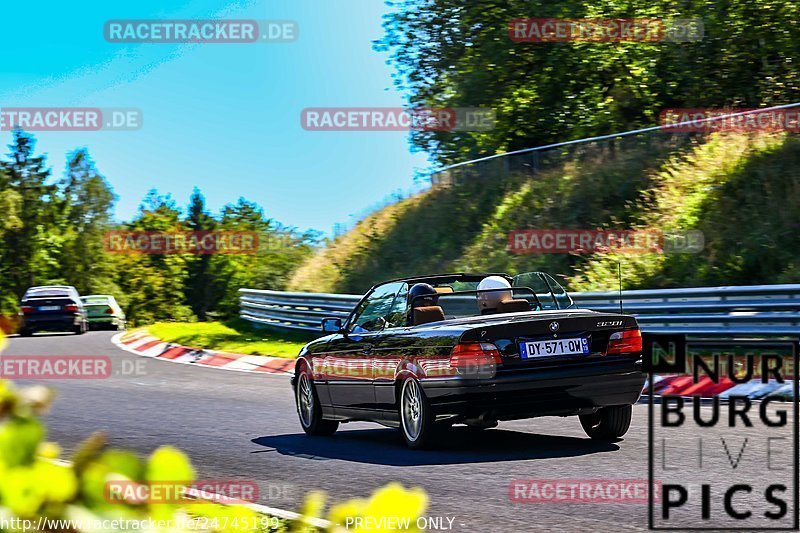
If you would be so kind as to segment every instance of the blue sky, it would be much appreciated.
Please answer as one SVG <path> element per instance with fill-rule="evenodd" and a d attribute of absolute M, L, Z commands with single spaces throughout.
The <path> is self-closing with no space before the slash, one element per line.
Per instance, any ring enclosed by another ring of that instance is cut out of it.
<path fill-rule="evenodd" d="M 85 145 L 119 197 L 115 212 L 116 219 L 130 220 L 148 189 L 171 194 L 184 207 L 194 186 L 202 188 L 212 212 L 242 196 L 263 206 L 267 215 L 289 225 L 330 232 L 334 223 L 346 223 L 394 191 L 413 188 L 414 170 L 427 168 L 427 155 L 410 151 L 407 132 L 327 132 L 302 130 L 299 113 L 306 107 L 402 107 L 404 97 L 392 87 L 387 55 L 372 51 L 372 41 L 382 36 L 381 15 L 389 9 L 381 0 L 264 0 L 228 2 L 221 0 L 55 2 L 55 1 L 4 5 L 5 24 L 0 39 L 6 53 L 0 73 L 0 107 L 133 107 L 141 109 L 145 125 L 138 131 L 35 132 L 38 152 L 45 152 L 56 176 L 63 174 L 66 152 Z M 105 41 L 102 27 L 108 19 L 160 19 L 165 18 L 291 19 L 299 24 L 300 38 L 291 44 L 118 44 Z M 5 145 L 11 140 L 10 132 L 2 132 Z"/>

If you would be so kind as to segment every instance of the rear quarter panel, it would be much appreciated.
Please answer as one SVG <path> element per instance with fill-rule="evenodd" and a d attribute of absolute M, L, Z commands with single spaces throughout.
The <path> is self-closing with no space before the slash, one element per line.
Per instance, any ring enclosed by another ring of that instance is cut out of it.
<path fill-rule="evenodd" d="M 395 411 L 399 384 L 405 379 L 412 377 L 420 379 L 436 374 L 436 370 L 449 365 L 450 353 L 464 332 L 464 328 L 444 325 L 419 326 L 387 330 L 382 340 L 373 350 L 375 395 L 377 408 L 386 411 Z"/>

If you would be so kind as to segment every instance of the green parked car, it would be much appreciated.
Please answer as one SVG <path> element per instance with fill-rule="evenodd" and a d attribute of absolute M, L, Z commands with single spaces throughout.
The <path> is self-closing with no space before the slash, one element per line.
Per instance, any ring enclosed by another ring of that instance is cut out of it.
<path fill-rule="evenodd" d="M 90 329 L 112 329 L 121 330 L 125 329 L 126 318 L 124 313 L 112 295 L 90 295 L 81 297 L 81 300 L 86 310 Z"/>

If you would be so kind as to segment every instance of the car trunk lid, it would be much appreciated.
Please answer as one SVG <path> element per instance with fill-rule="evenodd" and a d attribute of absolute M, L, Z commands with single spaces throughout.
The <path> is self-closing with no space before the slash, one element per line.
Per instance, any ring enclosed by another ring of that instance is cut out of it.
<path fill-rule="evenodd" d="M 460 342 L 488 342 L 497 346 L 504 366 L 511 368 L 519 366 L 562 364 L 602 358 L 608 355 L 609 343 L 614 335 L 614 345 L 619 346 L 621 341 L 636 340 L 624 336 L 626 330 L 638 332 L 638 326 L 633 316 L 577 310 L 551 312 L 521 313 L 519 317 L 510 316 L 498 321 L 489 321 L 468 330 L 462 334 Z"/>
<path fill-rule="evenodd" d="M 86 310 L 89 317 L 96 317 L 109 316 L 113 315 L 113 311 L 109 305 L 103 304 L 91 304 L 87 305 L 85 304 L 84 306 Z"/>
<path fill-rule="evenodd" d="M 64 309 L 68 306 L 77 306 L 77 302 L 66 296 L 42 296 L 40 297 L 32 296 L 23 300 L 20 305 L 24 308 L 27 307 L 31 308 L 31 313 L 40 314 L 57 314 L 70 313 L 75 312 Z"/>

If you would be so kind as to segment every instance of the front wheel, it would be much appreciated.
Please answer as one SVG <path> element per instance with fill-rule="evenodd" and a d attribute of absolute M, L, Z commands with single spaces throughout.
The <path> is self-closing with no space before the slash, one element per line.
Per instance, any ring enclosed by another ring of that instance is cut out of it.
<path fill-rule="evenodd" d="M 324 420 L 322 417 L 321 406 L 319 401 L 307 368 L 303 368 L 298 375 L 295 393 L 296 397 L 296 404 L 301 425 L 305 433 L 312 436 L 319 436 L 332 435 L 338 429 L 339 421 Z"/>
<path fill-rule="evenodd" d="M 400 407 L 401 431 L 407 446 L 413 449 L 420 449 L 429 445 L 435 429 L 435 416 L 421 386 L 417 380 L 410 378 L 403 383 L 400 398 Z"/>
<path fill-rule="evenodd" d="M 616 406 L 600 408 L 597 412 L 589 415 L 579 415 L 580 422 L 584 430 L 589 437 L 595 440 L 614 440 L 623 436 L 630 429 L 632 414 L 632 405 L 624 405 L 622 406 Z"/>

